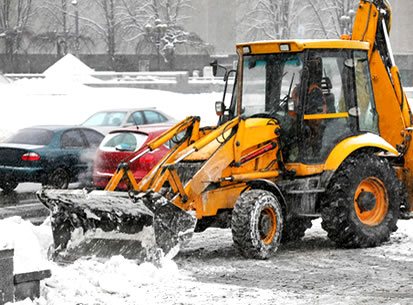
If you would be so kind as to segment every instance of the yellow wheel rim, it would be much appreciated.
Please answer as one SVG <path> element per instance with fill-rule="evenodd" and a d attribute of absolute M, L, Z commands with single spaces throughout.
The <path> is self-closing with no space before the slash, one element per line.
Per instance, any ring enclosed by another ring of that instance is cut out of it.
<path fill-rule="evenodd" d="M 371 226 L 375 226 L 380 224 L 383 220 L 387 214 L 389 206 L 387 192 L 385 187 L 382 181 L 375 177 L 368 177 L 362 181 L 358 186 L 354 198 L 354 205 L 356 213 L 360 221 L 364 224 Z"/>
<path fill-rule="evenodd" d="M 270 208 L 266 208 L 262 210 L 259 221 L 259 231 L 262 242 L 267 245 L 270 244 L 273 240 L 276 234 L 277 230 L 277 216 L 274 210 Z"/>

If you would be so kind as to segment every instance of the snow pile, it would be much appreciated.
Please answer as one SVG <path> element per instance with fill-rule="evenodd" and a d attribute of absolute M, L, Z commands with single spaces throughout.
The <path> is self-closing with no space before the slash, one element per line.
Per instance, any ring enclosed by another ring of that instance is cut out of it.
<path fill-rule="evenodd" d="M 73 55 L 69 53 L 62 58 L 42 73 L 46 76 L 46 79 L 50 79 L 64 81 L 73 81 L 82 83 L 91 82 L 98 82 L 99 80 L 89 75 L 95 71 L 89 67 L 85 64 L 79 59 Z"/>
<path fill-rule="evenodd" d="M 64 267 L 54 266 L 52 278 L 46 281 L 46 285 L 43 291 L 43 296 L 48 302 L 48 304 L 76 304 L 80 303 L 87 304 L 155 304 L 160 291 L 172 283 L 187 278 L 187 276 L 181 274 L 173 261 L 168 260 L 162 261 L 162 267 L 158 268 L 149 263 L 137 264 L 131 260 L 127 260 L 120 256 L 114 256 L 109 261 L 87 260 L 81 259 L 70 265 Z"/>
<path fill-rule="evenodd" d="M 46 258 L 48 246 L 52 244 L 51 234 L 49 232 L 50 226 L 47 224 L 37 227 L 28 222 L 23 220 L 19 217 L 12 217 L 1 221 L 0 222 L 0 245 L 6 245 L 6 248 L 14 248 L 14 269 L 15 273 L 23 273 L 48 269 L 50 265 Z"/>

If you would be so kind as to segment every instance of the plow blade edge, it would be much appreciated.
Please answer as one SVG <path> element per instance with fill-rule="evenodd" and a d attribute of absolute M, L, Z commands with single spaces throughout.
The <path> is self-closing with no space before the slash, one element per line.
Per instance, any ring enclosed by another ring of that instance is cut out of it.
<path fill-rule="evenodd" d="M 93 191 L 89 193 L 83 190 L 55 190 L 48 189 L 39 191 L 37 195 L 40 200 L 52 213 L 51 220 L 55 250 L 53 255 L 57 259 L 62 259 L 71 261 L 83 256 L 109 257 L 120 254 L 126 258 L 141 261 L 157 261 L 163 253 L 172 256 L 179 251 L 179 246 L 191 237 L 196 223 L 193 216 L 177 207 L 159 194 L 151 192 L 131 196 L 124 192 Z"/>

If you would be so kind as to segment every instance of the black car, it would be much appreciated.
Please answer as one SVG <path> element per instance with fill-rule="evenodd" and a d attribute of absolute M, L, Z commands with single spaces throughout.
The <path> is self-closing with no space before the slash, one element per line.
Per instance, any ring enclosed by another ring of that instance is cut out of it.
<path fill-rule="evenodd" d="M 67 188 L 69 183 L 79 181 L 79 177 L 88 173 L 92 168 L 93 159 L 97 148 L 104 137 L 102 134 L 92 129 L 76 126 L 36 126 L 20 130 L 15 134 L 0 144 L 0 187 L 5 192 L 9 192 L 13 190 L 22 182 L 36 182 L 56 188 Z"/>

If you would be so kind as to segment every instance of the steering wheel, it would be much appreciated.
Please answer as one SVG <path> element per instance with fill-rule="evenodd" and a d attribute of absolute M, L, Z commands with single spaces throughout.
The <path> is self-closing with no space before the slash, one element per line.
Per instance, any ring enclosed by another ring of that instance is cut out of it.
<path fill-rule="evenodd" d="M 282 99 L 278 100 L 275 104 L 277 109 L 274 109 L 270 111 L 259 113 L 254 114 L 248 117 L 251 118 L 269 118 L 276 119 L 277 123 L 279 124 L 283 121 L 283 117 L 280 115 L 276 113 L 281 110 L 282 112 L 287 113 L 288 111 L 288 102 L 290 98 L 290 97 L 287 93 Z"/>
<path fill-rule="evenodd" d="M 276 112 L 274 111 L 271 111 L 267 112 L 257 113 L 250 116 L 247 118 L 266 118 L 271 119 L 276 122 L 275 123 L 281 127 L 282 123 L 281 125 L 282 120 L 280 115 L 276 114 Z"/>

